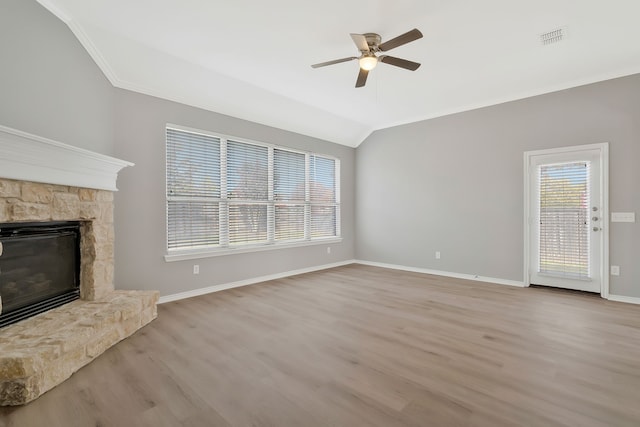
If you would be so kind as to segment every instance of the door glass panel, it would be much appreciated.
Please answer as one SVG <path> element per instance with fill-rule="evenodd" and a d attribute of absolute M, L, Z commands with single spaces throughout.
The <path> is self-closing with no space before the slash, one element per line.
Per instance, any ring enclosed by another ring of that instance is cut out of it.
<path fill-rule="evenodd" d="M 590 161 L 545 165 L 539 166 L 539 217 L 540 221 L 539 236 L 539 264 L 538 272 L 542 274 L 575 279 L 589 280 L 590 274 L 590 256 L 589 247 L 590 243 L 589 216 L 590 196 L 589 191 Z"/>

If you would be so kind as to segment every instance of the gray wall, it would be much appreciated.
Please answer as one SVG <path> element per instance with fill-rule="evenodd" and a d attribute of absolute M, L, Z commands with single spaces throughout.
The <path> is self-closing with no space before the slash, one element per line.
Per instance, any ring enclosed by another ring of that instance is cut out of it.
<path fill-rule="evenodd" d="M 633 76 L 376 132 L 356 150 L 248 122 L 113 88 L 66 25 L 33 0 L 2 0 L 0 7 L 0 124 L 138 163 L 121 173 L 116 201 L 116 287 L 127 289 L 160 289 L 164 295 L 250 278 L 356 258 L 374 261 L 515 280 L 522 280 L 523 227 L 522 222 L 522 154 L 527 150 L 610 141 L 610 211 L 640 211 L 638 159 L 640 155 L 640 76 Z M 343 244 L 332 245 L 332 255 L 327 255 L 325 245 L 170 263 L 164 262 L 164 125 L 168 122 L 334 155 L 342 159 Z M 611 224 L 611 264 L 621 265 L 621 276 L 611 278 L 611 293 L 640 298 L 640 226 L 636 224 Z M 201 275 L 191 275 L 193 263 L 201 265 Z M 436 261 L 433 255 L 436 250 L 442 251 L 442 260 Z"/>
<path fill-rule="evenodd" d="M 66 25 L 33 0 L 1 0 L 0 8 L 0 124 L 76 146 L 109 155 L 113 155 L 113 87 Z"/>
<path fill-rule="evenodd" d="M 640 74 L 613 80 L 375 132 L 356 151 L 356 258 L 363 260 L 519 281 L 523 280 L 523 152 L 531 150 L 605 142 L 610 142 L 610 211 L 640 211 L 640 80 Z M 610 279 L 610 293 L 640 298 L 640 223 L 615 223 L 610 225 L 610 263 L 621 266 L 621 275 Z M 435 260 L 434 251 L 441 251 L 442 259 Z"/>
<path fill-rule="evenodd" d="M 120 289 L 159 289 L 162 295 L 166 295 L 273 274 L 353 259 L 355 251 L 354 218 L 354 175 L 355 149 L 168 101 L 123 90 L 116 90 L 116 133 L 115 156 L 136 163 L 135 167 L 124 169 L 119 176 L 115 202 L 116 248 L 116 287 Z M 174 124 L 335 156 L 341 160 L 342 220 L 343 243 L 331 244 L 331 254 L 327 254 L 327 245 L 310 246 L 292 249 L 282 249 L 185 261 L 165 262 L 163 257 L 166 253 L 165 184 L 165 126 L 168 122 Z M 194 264 L 200 265 L 200 274 L 194 276 L 191 269 Z"/>

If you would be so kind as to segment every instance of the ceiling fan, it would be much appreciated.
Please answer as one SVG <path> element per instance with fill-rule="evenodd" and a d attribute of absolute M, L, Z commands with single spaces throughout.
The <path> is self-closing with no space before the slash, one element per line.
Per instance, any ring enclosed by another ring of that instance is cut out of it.
<path fill-rule="evenodd" d="M 350 34 L 360 53 L 360 57 L 349 57 L 311 65 L 312 68 L 317 68 L 358 59 L 360 68 L 355 87 L 357 88 L 365 85 L 369 71 L 373 69 L 379 61 L 391 65 L 414 71 L 422 64 L 387 55 L 376 55 L 380 52 L 385 52 L 421 38 L 424 36 L 418 29 L 414 29 L 381 44 L 381 36 L 375 33 L 355 34 Z"/>

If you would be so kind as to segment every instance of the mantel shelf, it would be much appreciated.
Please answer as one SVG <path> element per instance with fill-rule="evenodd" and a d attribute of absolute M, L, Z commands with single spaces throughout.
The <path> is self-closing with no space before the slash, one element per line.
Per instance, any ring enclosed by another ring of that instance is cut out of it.
<path fill-rule="evenodd" d="M 118 173 L 122 168 L 135 165 L 133 163 L 83 149 L 0 125 L 0 178 L 73 186 L 75 187 L 117 191 L 116 182 Z"/>

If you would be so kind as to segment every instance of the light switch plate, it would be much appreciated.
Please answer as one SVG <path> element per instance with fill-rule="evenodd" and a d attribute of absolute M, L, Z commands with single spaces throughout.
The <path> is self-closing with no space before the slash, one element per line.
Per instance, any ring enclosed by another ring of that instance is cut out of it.
<path fill-rule="evenodd" d="M 626 222 L 635 223 L 635 212 L 615 212 L 611 213 L 611 222 Z"/>

